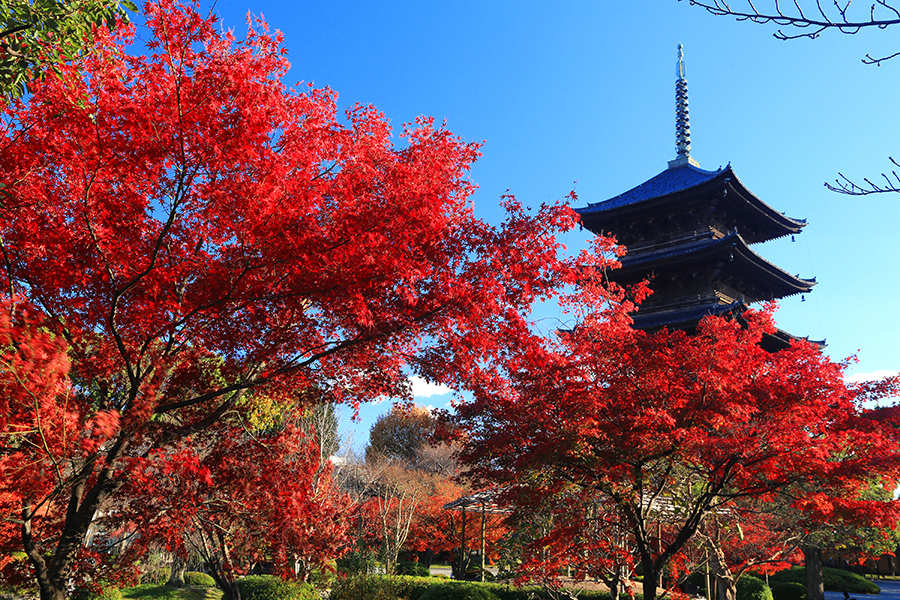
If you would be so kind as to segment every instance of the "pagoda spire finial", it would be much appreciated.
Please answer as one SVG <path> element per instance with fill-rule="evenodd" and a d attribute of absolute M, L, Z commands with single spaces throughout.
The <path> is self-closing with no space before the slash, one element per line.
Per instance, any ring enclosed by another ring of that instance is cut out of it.
<path fill-rule="evenodd" d="M 687 164 L 699 167 L 699 163 L 690 156 L 691 147 L 687 81 L 685 75 L 685 70 L 683 50 L 683 44 L 678 44 L 678 58 L 676 66 L 676 158 L 668 163 L 668 169 L 677 168 Z"/>

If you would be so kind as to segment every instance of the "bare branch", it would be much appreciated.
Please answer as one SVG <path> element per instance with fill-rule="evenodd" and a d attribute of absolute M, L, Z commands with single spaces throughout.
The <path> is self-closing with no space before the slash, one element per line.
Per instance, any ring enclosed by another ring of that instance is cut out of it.
<path fill-rule="evenodd" d="M 892 157 L 888 157 L 896 168 L 889 173 L 882 173 L 881 176 L 884 180 L 884 183 L 876 183 L 867 178 L 863 178 L 864 184 L 858 184 L 839 172 L 834 184 L 825 182 L 825 187 L 832 191 L 848 195 L 859 196 L 880 193 L 900 193 L 900 176 L 897 169 L 900 169 L 900 163 Z"/>
<path fill-rule="evenodd" d="M 793 30 L 779 29 L 772 35 L 781 41 L 802 38 L 816 39 L 823 32 L 828 29 L 834 29 L 849 36 L 865 28 L 873 27 L 883 29 L 891 25 L 900 24 L 900 9 L 886 0 L 877 0 L 870 6 L 868 18 L 852 20 L 848 12 L 851 5 L 850 0 L 843 5 L 837 0 L 833 0 L 832 6 L 822 6 L 822 0 L 815 0 L 816 10 L 811 16 L 804 12 L 799 0 L 793 0 L 793 9 L 783 9 L 778 0 L 774 0 L 772 11 L 760 12 L 751 0 L 745 0 L 746 4 L 745 8 L 734 8 L 724 0 L 688 0 L 691 5 L 696 5 L 717 16 L 732 16 L 741 21 L 749 21 L 761 24 L 773 23 L 783 28 L 792 28 Z M 874 58 L 868 55 L 862 61 L 867 64 L 878 64 L 900 54 L 899 52 L 883 58 Z"/>
<path fill-rule="evenodd" d="M 881 66 L 882 62 L 889 60 L 898 56 L 900 56 L 900 51 L 891 54 L 883 57 L 877 58 L 873 57 L 868 53 L 862 60 L 863 64 Z"/>

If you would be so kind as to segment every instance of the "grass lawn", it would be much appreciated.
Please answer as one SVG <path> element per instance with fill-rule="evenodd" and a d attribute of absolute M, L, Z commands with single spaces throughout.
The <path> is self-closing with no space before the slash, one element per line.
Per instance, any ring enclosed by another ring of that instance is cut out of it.
<path fill-rule="evenodd" d="M 122 590 L 122 595 L 127 600 L 144 600 L 148 599 L 159 600 L 220 600 L 223 596 L 222 591 L 214 587 L 188 586 L 177 588 L 165 585 L 146 584 Z"/>

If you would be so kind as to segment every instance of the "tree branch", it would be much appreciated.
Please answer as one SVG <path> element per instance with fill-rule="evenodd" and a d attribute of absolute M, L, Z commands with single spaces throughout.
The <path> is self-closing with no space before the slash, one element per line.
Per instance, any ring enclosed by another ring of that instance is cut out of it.
<path fill-rule="evenodd" d="M 843 174 L 839 172 L 838 177 L 833 184 L 826 182 L 825 187 L 832 191 L 843 194 L 855 196 L 862 196 L 879 193 L 900 193 L 900 175 L 896 169 L 900 169 L 900 163 L 892 157 L 888 158 L 896 168 L 889 173 L 882 173 L 881 176 L 884 180 L 884 183 L 876 183 L 867 178 L 863 178 L 864 184 L 858 184 Z"/>
<path fill-rule="evenodd" d="M 887 0 L 877 0 L 870 6 L 868 18 L 858 19 L 851 19 L 847 12 L 852 4 L 850 0 L 843 4 L 837 0 L 833 0 L 830 9 L 823 5 L 821 0 L 815 0 L 815 4 L 817 16 L 810 16 L 804 12 L 798 0 L 793 0 L 793 10 L 786 10 L 775 0 L 771 11 L 765 12 L 759 11 L 751 0 L 746 0 L 746 6 L 742 8 L 734 8 L 724 0 L 688 0 L 691 5 L 695 5 L 716 16 L 732 16 L 741 21 L 749 21 L 761 24 L 773 23 L 781 27 L 773 34 L 776 39 L 787 40 L 803 38 L 816 39 L 824 31 L 832 29 L 848 35 L 856 34 L 863 28 L 876 28 L 883 29 L 889 26 L 900 24 L 900 10 Z M 866 64 L 880 65 L 882 62 L 898 56 L 899 52 L 884 57 L 875 58 L 868 54 L 861 60 Z M 876 15 L 877 10 L 888 15 Z M 792 27 L 793 31 L 785 30 Z"/>

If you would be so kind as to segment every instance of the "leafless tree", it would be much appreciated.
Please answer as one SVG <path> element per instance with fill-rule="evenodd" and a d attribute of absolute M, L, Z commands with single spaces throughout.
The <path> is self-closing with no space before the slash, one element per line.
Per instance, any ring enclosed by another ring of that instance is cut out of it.
<path fill-rule="evenodd" d="M 892 25 L 900 24 L 900 5 L 892 0 L 877 0 L 864 12 L 850 13 L 852 0 L 824 2 L 820 0 L 809 0 L 804 7 L 800 0 L 781 1 L 774 0 L 770 10 L 759 10 L 753 0 L 738 0 L 731 2 L 724 0 L 686 0 L 691 4 L 702 8 L 715 16 L 733 16 L 738 20 L 780 26 L 773 36 L 780 40 L 789 40 L 801 38 L 815 39 L 827 30 L 835 30 L 848 35 L 855 34 L 864 28 L 884 29 Z M 863 183 L 857 183 L 840 172 L 834 183 L 824 183 L 825 187 L 834 192 L 856 196 L 883 193 L 900 193 L 900 177 L 897 170 L 881 173 L 880 179 L 863 178 Z M 900 56 L 900 51 L 888 55 L 875 57 L 868 53 L 862 60 L 864 64 L 880 66 L 882 62 Z M 900 164 L 890 156 L 891 163 L 900 169 Z"/>

